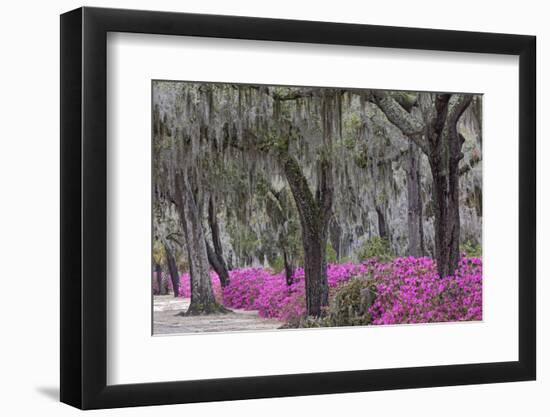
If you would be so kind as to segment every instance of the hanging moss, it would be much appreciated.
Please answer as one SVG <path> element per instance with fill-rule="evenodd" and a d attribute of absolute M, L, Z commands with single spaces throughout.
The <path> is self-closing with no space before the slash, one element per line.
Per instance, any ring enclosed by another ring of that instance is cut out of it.
<path fill-rule="evenodd" d="M 228 223 L 235 223 L 236 227 L 226 226 L 227 243 L 232 256 L 243 256 L 238 262 L 247 262 L 259 255 L 272 256 L 272 242 L 279 233 L 274 222 L 269 223 L 266 205 L 257 199 L 261 192 L 257 182 L 261 176 L 279 190 L 283 188 L 289 190 L 283 167 L 288 162 L 289 172 L 306 177 L 309 190 L 303 189 L 303 198 L 313 205 L 317 203 L 315 191 L 321 179 L 323 161 L 330 162 L 334 195 L 331 215 L 336 219 L 341 229 L 339 246 L 343 256 L 356 255 L 362 242 L 377 230 L 374 207 L 383 203 L 392 241 L 402 251 L 406 244 L 401 238 L 406 215 L 402 149 L 407 149 L 407 140 L 368 99 L 368 92 L 356 90 L 351 92 L 338 89 L 311 89 L 309 94 L 298 96 L 308 88 L 254 86 L 230 84 L 155 82 L 153 86 L 153 146 L 155 185 L 166 196 L 174 192 L 174 172 L 190 166 L 201 173 L 198 186 L 205 192 L 219 192 L 221 204 Z M 479 219 L 482 214 L 481 188 L 474 189 L 474 175 L 467 174 L 461 181 L 461 187 L 471 193 L 468 203 Z M 421 191 L 424 204 L 424 219 L 429 223 L 433 217 L 429 168 L 423 161 Z M 475 114 L 466 113 L 464 130 L 477 144 L 479 135 Z M 396 98 L 401 106 L 408 109 L 417 102 L 416 94 L 396 92 Z M 256 239 L 232 234 L 243 225 L 255 231 Z M 252 253 L 251 245 L 259 245 L 260 249 Z M 293 95 L 298 98 L 291 100 L 279 99 Z M 472 160 L 482 157 L 472 152 Z"/>

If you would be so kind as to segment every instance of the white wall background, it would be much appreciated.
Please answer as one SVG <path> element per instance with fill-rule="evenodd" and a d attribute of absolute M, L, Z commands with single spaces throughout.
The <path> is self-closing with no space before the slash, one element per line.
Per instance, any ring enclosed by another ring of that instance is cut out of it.
<path fill-rule="evenodd" d="M 75 1 L 64 0 L 54 3 L 32 1 L 3 3 L 0 28 L 1 58 L 0 122 L 2 127 L 0 157 L 0 180 L 2 200 L 0 207 L 0 259 L 3 267 L 2 282 L 0 364 L 0 409 L 4 415 L 75 415 L 77 411 L 58 402 L 59 274 L 59 14 L 83 4 Z M 542 167 L 545 155 L 550 157 L 550 146 L 541 139 L 550 132 L 543 120 L 542 96 L 550 94 L 550 84 L 542 78 L 543 70 L 548 71 L 550 28 L 547 24 L 544 2 L 530 0 L 490 2 L 463 0 L 456 10 L 439 1 L 392 1 L 371 3 L 342 0 L 329 2 L 285 0 L 262 2 L 251 0 L 205 0 L 189 2 L 162 0 L 89 1 L 86 5 L 205 13 L 228 14 L 434 28 L 533 34 L 538 36 L 538 118 L 539 122 L 538 175 L 538 258 L 538 335 L 538 381 L 534 382 L 291 398 L 101 411 L 93 414 L 139 416 L 192 414 L 204 416 L 271 416 L 307 414 L 330 416 L 341 414 L 385 416 L 402 415 L 418 416 L 511 415 L 543 416 L 549 414 L 550 364 L 548 357 L 550 342 L 550 303 L 544 303 L 543 295 L 550 292 L 549 276 L 550 266 L 543 261 L 550 248 L 550 220 L 541 214 L 550 210 L 550 192 L 544 186 L 550 178 L 550 166 Z"/>

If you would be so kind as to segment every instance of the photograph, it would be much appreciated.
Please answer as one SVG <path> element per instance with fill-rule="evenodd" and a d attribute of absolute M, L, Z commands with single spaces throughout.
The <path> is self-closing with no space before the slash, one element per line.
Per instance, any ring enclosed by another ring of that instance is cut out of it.
<path fill-rule="evenodd" d="M 0 416 L 71 417 L 90 409 L 93 417 L 285 417 L 337 417 L 344 414 L 384 417 L 463 417 L 473 415 L 503 417 L 550 416 L 550 361 L 543 356 L 550 350 L 550 277 L 550 190 L 550 132 L 544 116 L 550 82 L 540 82 L 550 71 L 550 24 L 543 2 L 530 0 L 502 5 L 470 0 L 443 6 L 441 1 L 337 2 L 222 0 L 100 0 L 29 1 L 3 3 L 2 37 L 3 121 L 1 162 L 3 295 Z"/>
<path fill-rule="evenodd" d="M 154 335 L 222 332 L 477 321 L 483 320 L 482 273 L 482 94 L 434 92 L 152 80 L 152 325 Z"/>

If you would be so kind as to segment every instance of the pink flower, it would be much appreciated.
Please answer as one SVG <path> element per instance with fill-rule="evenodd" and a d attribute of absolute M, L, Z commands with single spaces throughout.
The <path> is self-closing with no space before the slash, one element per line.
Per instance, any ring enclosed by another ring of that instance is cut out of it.
<path fill-rule="evenodd" d="M 435 262 L 429 258 L 402 257 L 387 263 L 379 263 L 373 260 L 360 264 L 349 263 L 327 265 L 327 280 L 332 294 L 340 285 L 355 277 L 363 276 L 372 281 L 376 292 L 376 298 L 369 310 L 373 325 L 386 324 L 482 320 L 482 261 L 478 258 L 462 258 L 455 275 L 439 279 Z M 211 271 L 212 286 L 217 300 L 230 308 L 249 310 L 258 310 L 260 316 L 266 318 L 274 318 L 285 321 L 306 315 L 304 272 L 302 268 L 295 269 L 293 285 L 287 286 L 284 273 L 274 274 L 269 270 L 261 268 L 246 268 L 230 271 L 230 283 L 222 290 L 217 274 Z M 190 283 L 188 274 L 181 275 L 180 296 L 190 297 Z"/>

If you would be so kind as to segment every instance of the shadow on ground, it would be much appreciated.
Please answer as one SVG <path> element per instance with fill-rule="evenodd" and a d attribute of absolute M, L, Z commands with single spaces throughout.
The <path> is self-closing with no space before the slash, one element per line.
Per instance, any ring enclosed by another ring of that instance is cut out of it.
<path fill-rule="evenodd" d="M 36 391 L 46 397 L 54 401 L 59 401 L 60 393 L 59 387 L 55 387 L 51 386 L 52 387 L 38 387 L 37 386 Z"/>

